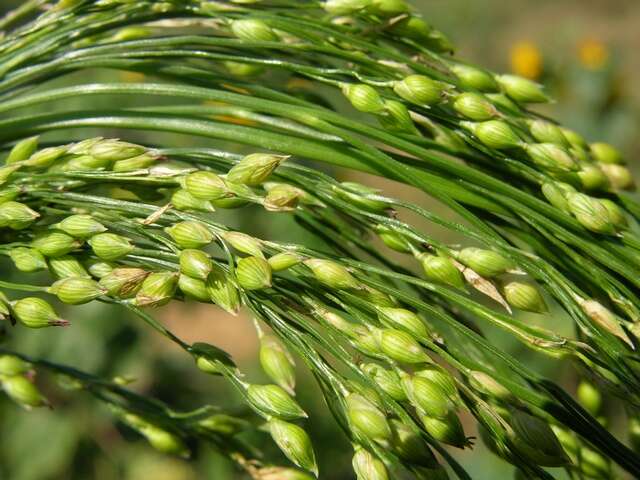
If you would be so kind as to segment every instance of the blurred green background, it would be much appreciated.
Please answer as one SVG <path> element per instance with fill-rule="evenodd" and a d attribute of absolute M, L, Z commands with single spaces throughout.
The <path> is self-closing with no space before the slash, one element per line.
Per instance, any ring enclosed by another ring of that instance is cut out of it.
<path fill-rule="evenodd" d="M 429 21 L 448 34 L 457 46 L 462 57 L 499 71 L 511 71 L 545 83 L 558 101 L 542 110 L 593 140 L 607 140 L 622 148 L 638 174 L 636 157 L 640 152 L 640 95 L 637 80 L 640 76 L 639 36 L 640 4 L 637 0 L 430 0 L 413 2 Z M 210 448 L 202 447 L 189 462 L 155 453 L 142 438 L 115 423 L 107 410 L 80 392 L 67 393 L 42 374 L 39 382 L 56 408 L 25 413 L 0 394 L 0 480 L 116 480 L 185 480 L 204 479 L 227 480 L 245 478 Z M 221 380 L 200 374 L 182 353 L 118 309 L 98 304 L 74 308 L 72 328 L 35 331 L 18 330 L 5 334 L 4 344 L 34 356 L 42 356 L 104 376 L 127 375 L 135 379 L 129 387 L 144 394 L 157 396 L 178 409 L 194 408 L 207 401 L 237 409 L 238 396 Z M 256 363 L 257 338 L 248 318 L 227 316 L 212 306 L 170 305 L 157 313 L 164 323 L 186 341 L 207 341 L 228 350 L 254 383 L 266 380 Z M 299 398 L 312 416 L 307 424 L 318 454 L 322 478 L 339 480 L 352 478 L 345 440 L 339 434 L 310 378 L 300 369 Z M 511 479 L 512 469 L 479 447 L 472 451 L 454 452 L 476 480 Z M 222 218 L 267 238 L 279 238 L 286 229 L 290 241 L 291 224 L 287 217 L 251 215 L 244 209 L 242 218 L 227 214 Z M 558 369 L 556 363 L 546 362 L 495 333 L 491 338 L 507 351 L 535 364 L 573 393 L 576 381 L 571 368 Z M 414 198 L 414 193 L 374 178 L 366 181 L 388 188 L 390 194 Z M 615 416 L 616 404 L 610 399 L 607 411 L 613 429 L 624 420 Z M 266 435 L 257 439 L 277 459 L 278 455 Z M 1 0 L 0 12 L 20 2 Z M 553 327 L 570 332 L 570 325 L 554 323 Z M 467 421 L 468 434 L 474 434 L 474 426 Z M 0 271 L 7 272 L 7 264 L 0 263 Z M 153 134 L 142 137 L 153 143 Z M 430 208 L 440 208 L 426 201 Z"/>

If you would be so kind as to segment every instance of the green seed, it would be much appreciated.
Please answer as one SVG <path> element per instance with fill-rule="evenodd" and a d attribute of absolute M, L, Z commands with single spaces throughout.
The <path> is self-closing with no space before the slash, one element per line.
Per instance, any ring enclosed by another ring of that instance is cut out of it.
<path fill-rule="evenodd" d="M 29 273 L 41 270 L 47 268 L 47 264 L 43 255 L 37 249 L 22 247 L 17 247 L 9 250 L 9 255 L 15 266 L 20 271 Z"/>
<path fill-rule="evenodd" d="M 40 217 L 39 213 L 33 210 L 26 205 L 15 201 L 8 201 L 0 204 L 0 227 L 8 227 L 14 230 L 21 230 L 26 228 L 32 224 L 36 219 Z"/>
<path fill-rule="evenodd" d="M 570 143 L 565 136 L 562 129 L 558 126 L 550 122 L 539 119 L 528 120 L 527 123 L 531 134 L 537 142 L 544 143 L 552 143 L 565 148 L 569 148 L 571 144 Z"/>
<path fill-rule="evenodd" d="M 278 41 L 278 35 L 264 22 L 260 20 L 247 18 L 247 19 L 234 20 L 231 24 L 231 31 L 239 39 L 250 41 L 256 41 L 273 42 Z"/>
<path fill-rule="evenodd" d="M 4 163 L 7 165 L 23 161 L 27 159 L 37 150 L 39 137 L 35 136 L 33 137 L 27 138 L 20 141 L 13 147 Z"/>
<path fill-rule="evenodd" d="M 513 428 L 515 436 L 512 440 L 517 451 L 541 466 L 561 466 L 567 464 L 568 459 L 564 451 L 557 438 L 547 423 L 533 416 L 521 411 L 517 410 L 511 416 L 511 424 Z"/>
<path fill-rule="evenodd" d="M 48 292 L 54 294 L 64 303 L 75 305 L 87 303 L 105 294 L 107 290 L 95 281 L 89 278 L 83 277 L 68 277 L 56 281 L 48 290 Z"/>
<path fill-rule="evenodd" d="M 405 401 L 407 397 L 401 385 L 400 377 L 398 375 L 395 371 L 386 369 L 380 365 L 372 363 L 369 363 L 361 366 L 362 371 L 372 378 L 379 388 L 389 395 L 392 398 L 397 401 Z"/>
<path fill-rule="evenodd" d="M 375 229 L 378 235 L 385 245 L 390 248 L 396 251 L 403 253 L 409 253 L 411 249 L 410 243 L 406 240 L 404 236 L 395 232 L 391 229 L 383 225 L 377 225 Z"/>
<path fill-rule="evenodd" d="M 233 248 L 245 254 L 261 258 L 265 258 L 262 252 L 262 242 L 259 240 L 247 234 L 240 232 L 226 232 L 222 235 L 224 240 L 228 242 Z"/>
<path fill-rule="evenodd" d="M 2 387 L 6 394 L 14 401 L 27 409 L 48 405 L 47 401 L 34 384 L 25 377 L 20 375 L 14 376 L 4 376 L 0 377 Z"/>
<path fill-rule="evenodd" d="M 525 78 L 515 75 L 501 75 L 497 77 L 497 81 L 509 97 L 518 102 L 523 103 L 545 103 L 549 101 L 549 98 L 545 95 L 541 85 Z"/>
<path fill-rule="evenodd" d="M 358 288 L 359 284 L 356 279 L 352 276 L 346 268 L 339 264 L 333 261 L 324 259 L 309 259 L 303 262 L 312 272 L 316 279 L 321 283 L 331 288 L 340 290 L 347 289 Z"/>
<path fill-rule="evenodd" d="M 101 223 L 95 220 L 89 215 L 72 215 L 61 221 L 57 226 L 58 229 L 76 238 L 84 239 L 107 230 Z"/>
<path fill-rule="evenodd" d="M 418 465 L 422 467 L 432 469 L 438 467 L 438 463 L 434 455 L 425 440 L 413 429 L 396 419 L 391 419 L 390 423 L 393 435 L 393 452 L 397 455 L 404 461 L 414 465 Z"/>
<path fill-rule="evenodd" d="M 475 121 L 482 121 L 489 120 L 495 117 L 498 113 L 493 104 L 480 94 L 472 92 L 466 92 L 456 96 L 452 106 L 459 113 L 465 117 Z"/>
<path fill-rule="evenodd" d="M 616 230 L 613 222 L 612 222 L 607 209 L 598 199 L 579 193 L 569 193 L 566 198 L 571 212 L 580 223 L 587 229 L 597 233 L 610 234 L 614 234 Z"/>
<path fill-rule="evenodd" d="M 577 391 L 577 396 L 580 403 L 591 415 L 595 416 L 599 414 L 602 406 L 602 396 L 599 390 L 590 382 L 584 380 L 580 382 Z"/>
<path fill-rule="evenodd" d="M 368 10 L 377 15 L 384 17 L 390 17 L 409 12 L 409 7 L 404 0 L 370 0 L 370 5 L 368 6 Z"/>
<path fill-rule="evenodd" d="M 424 322 L 414 313 L 408 310 L 402 308 L 380 307 L 378 310 L 378 314 L 380 321 L 384 324 L 394 328 L 399 328 L 405 330 L 418 339 L 424 338 L 428 338 L 430 334 L 428 329 Z"/>
<path fill-rule="evenodd" d="M 204 171 L 190 173 L 184 180 L 184 186 L 189 193 L 198 199 L 211 201 L 224 198 L 231 195 L 229 189 L 221 177 L 212 172 Z"/>
<path fill-rule="evenodd" d="M 0 376 L 12 376 L 21 375 L 26 373 L 30 371 L 32 367 L 31 364 L 14 355 L 5 354 L 0 356 Z"/>
<path fill-rule="evenodd" d="M 384 112 L 385 108 L 384 102 L 375 88 L 369 85 L 363 84 L 352 84 L 346 83 L 342 85 L 342 91 L 355 109 L 362 112 L 378 114 Z"/>
<path fill-rule="evenodd" d="M 272 272 L 269 263 L 263 258 L 253 256 L 240 259 L 236 269 L 236 275 L 239 285 L 243 288 L 249 290 L 257 290 L 271 287 L 272 280 Z"/>
<path fill-rule="evenodd" d="M 107 274 L 100 279 L 99 283 L 106 291 L 107 295 L 119 298 L 129 298 L 135 296 L 140 289 L 144 281 L 148 277 L 149 272 L 140 268 L 130 267 L 120 267 L 113 269 Z"/>
<path fill-rule="evenodd" d="M 182 293 L 186 296 L 202 302 L 207 302 L 211 301 L 205 282 L 202 280 L 197 279 L 181 273 L 178 282 L 178 287 Z"/>
<path fill-rule="evenodd" d="M 88 242 L 96 256 L 104 260 L 111 261 L 117 260 L 131 253 L 134 249 L 134 247 L 128 239 L 119 235 L 111 233 L 101 233 L 92 237 Z"/>
<path fill-rule="evenodd" d="M 268 261 L 271 267 L 274 272 L 285 270 L 300 263 L 304 257 L 298 254 L 291 252 L 286 252 L 286 251 L 277 254 L 269 258 Z"/>
<path fill-rule="evenodd" d="M 187 189 L 179 189 L 171 196 L 171 203 L 176 210 L 185 211 L 190 211 L 211 212 L 216 211 L 210 201 L 200 199 L 191 194 Z"/>
<path fill-rule="evenodd" d="M 482 277 L 494 277 L 514 268 L 514 264 L 508 259 L 499 253 L 489 250 L 470 247 L 458 252 L 458 260 L 473 270 Z"/>
<path fill-rule="evenodd" d="M 39 235 L 32 243 L 32 247 L 37 250 L 46 257 L 54 258 L 63 256 L 76 249 L 81 245 L 81 241 L 77 240 L 64 232 L 54 231 Z"/>
<path fill-rule="evenodd" d="M 30 328 L 41 328 L 51 326 L 67 326 L 69 323 L 58 316 L 49 303 L 37 297 L 27 297 L 17 301 L 13 306 L 14 313 L 18 321 Z"/>
<path fill-rule="evenodd" d="M 327 0 L 321 4 L 323 9 L 332 15 L 347 15 L 361 11 L 370 5 L 371 0 Z"/>
<path fill-rule="evenodd" d="M 353 431 L 358 434 L 369 440 L 384 444 L 388 442 L 391 438 L 392 434 L 385 414 L 372 403 L 363 396 L 358 394 L 353 393 L 348 395 L 345 399 L 349 423 Z"/>
<path fill-rule="evenodd" d="M 429 357 L 422 349 L 416 340 L 409 334 L 400 330 L 387 328 L 376 331 L 376 339 L 382 352 L 394 361 L 411 364 L 421 363 L 429 361 Z"/>
<path fill-rule="evenodd" d="M 420 254 L 418 258 L 422 265 L 426 277 L 431 280 L 458 288 L 463 289 L 465 284 L 462 274 L 451 259 L 447 257 L 425 254 Z"/>
<path fill-rule="evenodd" d="M 596 161 L 606 164 L 618 164 L 625 163 L 619 150 L 607 143 L 601 142 L 589 144 L 589 146 L 592 154 Z"/>
<path fill-rule="evenodd" d="M 196 249 L 201 248 L 209 244 L 213 240 L 214 236 L 211 230 L 203 223 L 196 221 L 183 221 L 165 229 L 165 231 L 169 234 L 179 247 L 187 249 Z"/>
<path fill-rule="evenodd" d="M 157 307 L 169 303 L 173 297 L 177 288 L 178 274 L 174 272 L 155 272 L 148 275 L 145 279 L 136 295 L 135 300 L 136 305 L 147 307 Z"/>
<path fill-rule="evenodd" d="M 457 64 L 450 67 L 463 87 L 485 92 L 494 92 L 498 90 L 498 85 L 492 76 L 487 72 L 481 69 L 467 65 Z"/>
<path fill-rule="evenodd" d="M 146 152 L 146 148 L 126 142 L 122 142 L 118 140 L 101 140 L 96 142 L 88 148 L 87 153 L 96 158 L 99 159 L 111 161 L 118 161 L 136 157 Z"/>
<path fill-rule="evenodd" d="M 525 150 L 534 163 L 544 169 L 554 172 L 577 171 L 580 167 L 564 148 L 552 143 L 538 143 L 536 144 L 528 144 L 524 145 Z"/>
<path fill-rule="evenodd" d="M 613 188 L 617 189 L 630 190 L 634 189 L 634 180 L 630 170 L 623 165 L 601 163 L 600 168 Z"/>
<path fill-rule="evenodd" d="M 276 155 L 264 153 L 254 153 L 244 157 L 240 162 L 232 167 L 227 174 L 227 178 L 230 182 L 254 186 L 263 183 L 280 164 L 289 157 L 288 156 Z"/>
<path fill-rule="evenodd" d="M 290 394 L 293 395 L 295 386 L 295 364 L 291 355 L 287 349 L 274 337 L 270 335 L 263 335 L 260 341 L 260 348 L 259 357 L 262 368 L 269 377 L 277 384 Z"/>
<path fill-rule="evenodd" d="M 26 166 L 37 168 L 48 168 L 59 159 L 67 153 L 66 147 L 49 147 L 36 152 L 23 162 Z"/>
<path fill-rule="evenodd" d="M 112 263 L 108 262 L 98 259 L 91 259 L 85 263 L 90 274 L 96 278 L 101 278 L 109 274 L 116 266 Z"/>
<path fill-rule="evenodd" d="M 155 449 L 163 453 L 180 456 L 185 458 L 190 456 L 190 451 L 182 439 L 178 435 L 151 424 L 148 424 L 139 429 L 140 433 L 145 436 L 150 445 Z"/>
<path fill-rule="evenodd" d="M 425 106 L 432 105 L 439 103 L 442 99 L 444 89 L 441 83 L 422 75 L 409 75 L 402 80 L 395 82 L 393 87 L 395 92 L 402 98 L 412 103 Z"/>
<path fill-rule="evenodd" d="M 384 463 L 368 451 L 363 448 L 357 448 L 352 460 L 352 466 L 358 480 L 388 480 L 389 477 Z"/>
<path fill-rule="evenodd" d="M 499 120 L 491 120 L 483 122 L 461 122 L 460 125 L 466 128 L 470 131 L 487 147 L 499 150 L 509 149 L 517 147 L 522 144 L 521 140 L 511 127 L 506 122 Z"/>
<path fill-rule="evenodd" d="M 440 442 L 460 448 L 465 447 L 468 443 L 463 428 L 457 415 L 451 410 L 444 418 L 430 417 L 425 415 L 421 416 L 421 420 L 426 431 L 435 439 Z"/>
<path fill-rule="evenodd" d="M 273 418 L 268 421 L 269 429 L 272 437 L 275 442 L 288 459 L 298 466 L 313 473 L 318 477 L 318 470 L 311 441 L 305 431 L 297 425 Z"/>
<path fill-rule="evenodd" d="M 49 267 L 52 273 L 57 277 L 61 279 L 71 277 L 82 277 L 89 278 L 90 275 L 76 257 L 69 255 L 65 255 L 63 256 L 49 259 Z"/>
<path fill-rule="evenodd" d="M 262 204 L 267 211 L 279 212 L 292 211 L 298 206 L 300 199 L 305 198 L 305 192 L 298 188 L 287 184 L 278 184 L 270 188 L 269 188 Z"/>
<path fill-rule="evenodd" d="M 237 289 L 233 283 L 228 279 L 227 275 L 221 267 L 214 263 L 212 271 L 209 275 L 206 282 L 206 287 L 211 300 L 232 315 L 236 315 L 240 306 L 240 301 Z"/>
<path fill-rule="evenodd" d="M 515 281 L 507 283 L 504 287 L 504 296 L 509 305 L 515 308 L 536 313 L 544 313 L 548 311 L 545 301 L 537 288 L 533 285 L 528 283 Z"/>
<path fill-rule="evenodd" d="M 213 268 L 213 264 L 210 256 L 206 253 L 197 249 L 186 249 L 181 252 L 179 258 L 180 268 L 180 272 L 195 279 L 206 280 Z"/>
<path fill-rule="evenodd" d="M 258 411 L 267 416 L 273 416 L 285 420 L 293 420 L 303 418 L 307 418 L 307 415 L 295 400 L 281 387 L 277 385 L 257 385 L 253 384 L 248 387 L 247 392 L 247 397 L 249 401 Z"/>

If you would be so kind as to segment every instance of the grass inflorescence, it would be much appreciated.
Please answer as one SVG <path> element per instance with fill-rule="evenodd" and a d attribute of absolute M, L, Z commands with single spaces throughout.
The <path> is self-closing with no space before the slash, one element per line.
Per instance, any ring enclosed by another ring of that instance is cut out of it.
<path fill-rule="evenodd" d="M 640 205 L 631 192 L 635 182 L 621 155 L 612 145 L 592 142 L 528 108 L 550 100 L 541 85 L 513 75 L 500 75 L 458 60 L 448 39 L 400 0 L 266 1 L 262 2 L 62 0 L 53 6 L 31 1 L 0 22 L 7 33 L 0 48 L 0 138 L 7 156 L 0 170 L 0 250 L 21 273 L 50 272 L 50 283 L 42 286 L 0 280 L 0 319 L 31 328 L 67 326 L 74 320 L 60 317 L 48 299 L 74 305 L 98 301 L 121 305 L 184 350 L 202 372 L 223 377 L 237 388 L 254 414 L 250 419 L 233 417 L 209 405 L 186 414 L 79 370 L 7 351 L 0 358 L 0 380 L 7 395 L 28 408 L 50 404 L 32 382 L 34 369 L 57 374 L 75 389 L 88 391 L 159 451 L 188 457 L 195 442 L 209 442 L 256 479 L 304 479 L 319 473 L 312 441 L 303 426 L 310 413 L 296 399 L 296 361 L 311 369 L 339 426 L 353 445 L 353 469 L 360 480 L 386 479 L 403 470 L 419 478 L 471 478 L 444 446 L 470 448 L 475 440 L 466 434 L 458 415 L 468 410 L 479 423 L 483 443 L 529 478 L 552 478 L 545 467 L 563 467 L 577 478 L 613 478 L 613 464 L 640 476 L 640 458 L 598 423 L 601 389 L 620 397 L 634 420 L 640 399 L 637 357 L 639 309 Z M 173 301 L 212 303 L 234 315 L 244 308 L 253 315 L 260 342 L 260 362 L 273 384 L 251 384 L 226 352 L 206 343 L 186 343 L 152 317 L 151 309 Z M 218 221 L 217 212 L 254 206 L 264 215 L 291 214 L 324 248 L 252 236 Z M 583 377 L 578 402 L 534 369 L 491 344 L 482 333 L 487 324 L 559 363 L 570 362 Z M 339 181 L 318 168 L 323 163 L 378 175 L 414 187 L 445 204 L 456 215 L 457 221 L 366 185 Z M 297 469 L 274 466 L 233 437 L 239 432 L 262 427 Z M 142 73 L 144 80 L 53 86 L 45 82 L 95 68 Z M 75 140 L 71 131 L 91 127 L 153 132 L 151 147 L 135 140 L 94 137 Z M 146 105 L 112 110 L 100 108 L 67 109 L 70 98 L 143 97 Z M 517 311 L 568 316 L 576 326 L 572 337 L 513 317 Z M 415 222 L 418 217 L 464 238 L 464 244 L 451 245 Z M 177 147 L 165 141 L 167 133 L 190 135 L 192 147 Z M 45 143 L 38 136 L 60 130 L 72 141 Z M 390 252 L 406 256 L 402 267 Z"/>

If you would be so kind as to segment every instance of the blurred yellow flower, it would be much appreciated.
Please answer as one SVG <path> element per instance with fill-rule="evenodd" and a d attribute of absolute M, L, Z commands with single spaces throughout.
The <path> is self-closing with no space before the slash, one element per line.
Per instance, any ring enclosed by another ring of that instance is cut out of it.
<path fill-rule="evenodd" d="M 609 57 L 609 51 L 606 45 L 597 39 L 584 39 L 579 45 L 578 50 L 578 54 L 580 62 L 585 68 L 592 70 L 600 70 L 607 64 Z"/>
<path fill-rule="evenodd" d="M 527 41 L 522 41 L 513 45 L 510 52 L 510 58 L 511 68 L 513 72 L 521 76 L 534 80 L 539 78 L 542 73 L 543 67 L 543 59 L 539 49 L 533 42 Z"/>

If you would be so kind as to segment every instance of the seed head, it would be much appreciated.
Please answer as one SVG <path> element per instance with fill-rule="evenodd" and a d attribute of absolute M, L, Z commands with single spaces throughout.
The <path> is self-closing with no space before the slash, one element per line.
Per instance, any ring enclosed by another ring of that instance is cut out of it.
<path fill-rule="evenodd" d="M 441 83 L 423 75 L 414 74 L 406 77 L 403 80 L 395 82 L 393 88 L 397 95 L 406 100 L 416 105 L 425 106 L 434 105 L 442 100 L 444 89 Z"/>
<path fill-rule="evenodd" d="M 462 263 L 470 268 L 483 277 L 493 277 L 504 273 L 514 268 L 514 264 L 508 259 L 501 254 L 490 250 L 469 247 L 458 252 L 458 260 Z"/>
<path fill-rule="evenodd" d="M 56 225 L 56 228 L 76 238 L 84 239 L 107 230 L 106 227 L 89 215 L 83 215 L 80 214 L 67 217 Z"/>
<path fill-rule="evenodd" d="M 231 24 L 231 31 L 238 39 L 249 41 L 255 41 L 274 42 L 279 40 L 277 35 L 263 20 L 247 18 L 245 19 L 234 20 Z"/>
<path fill-rule="evenodd" d="M 236 316 L 239 309 L 240 303 L 238 292 L 234 284 L 230 281 L 225 272 L 220 266 L 214 263 L 212 270 L 207 279 L 206 286 L 210 299 L 226 311 Z"/>
<path fill-rule="evenodd" d="M 378 307 L 378 314 L 380 321 L 384 324 L 394 328 L 402 329 L 408 332 L 417 339 L 428 338 L 430 335 L 429 331 L 425 323 L 414 313 L 406 309 L 389 307 Z"/>
<path fill-rule="evenodd" d="M 478 121 L 482 121 L 489 120 L 495 117 L 498 113 L 495 107 L 487 98 L 480 94 L 473 92 L 465 92 L 456 96 L 452 106 L 458 113 L 471 120 Z"/>
<path fill-rule="evenodd" d="M 388 474 L 384 463 L 364 448 L 358 447 L 356 450 L 352 460 L 352 466 L 358 480 L 388 480 Z"/>
<path fill-rule="evenodd" d="M 459 124 L 470 131 L 487 147 L 499 150 L 509 149 L 521 146 L 522 142 L 518 136 L 510 126 L 505 122 L 501 120 L 491 120 L 483 122 L 470 122 L 464 121 Z"/>
<path fill-rule="evenodd" d="M 423 253 L 418 256 L 422 266 L 426 277 L 430 280 L 452 286 L 453 287 L 463 289 L 465 284 L 462 274 L 455 265 L 452 259 L 446 257 L 427 254 Z"/>
<path fill-rule="evenodd" d="M 615 226 L 610 217 L 607 208 L 597 199 L 581 193 L 569 193 L 566 198 L 571 212 L 579 223 L 589 230 L 597 233 L 610 234 L 614 234 L 616 230 Z"/>
<path fill-rule="evenodd" d="M 47 268 L 47 264 L 43 255 L 37 249 L 22 247 L 15 247 L 9 251 L 9 255 L 15 266 L 19 270 L 23 272 L 29 273 L 41 270 Z"/>
<path fill-rule="evenodd" d="M 545 103 L 549 101 L 549 99 L 544 92 L 541 85 L 528 79 L 515 75 L 501 75 L 496 78 L 498 82 L 507 95 L 517 102 L 522 103 Z"/>
<path fill-rule="evenodd" d="M 259 385 L 253 384 L 248 387 L 247 392 L 247 397 L 250 403 L 261 413 L 269 417 L 273 416 L 285 420 L 293 420 L 303 418 L 307 418 L 307 415 L 297 402 L 281 387 L 273 384 L 269 385 Z"/>
<path fill-rule="evenodd" d="M 174 193 L 171 198 L 171 203 L 174 208 L 180 211 L 214 212 L 215 209 L 210 201 L 197 198 L 187 190 L 182 188 L 177 190 Z"/>
<path fill-rule="evenodd" d="M 107 290 L 91 278 L 83 277 L 68 277 L 56 281 L 52 286 L 48 288 L 48 292 L 56 295 L 60 301 L 67 304 L 76 305 L 87 303 L 105 294 Z"/>
<path fill-rule="evenodd" d="M 88 241 L 95 255 L 104 260 L 111 261 L 117 260 L 131 253 L 134 249 L 134 247 L 126 237 L 111 233 L 102 233 L 91 237 Z"/>
<path fill-rule="evenodd" d="M 192 195 L 198 199 L 211 201 L 228 197 L 232 195 L 222 178 L 212 172 L 206 171 L 197 171 L 186 176 L 184 180 L 184 188 Z"/>
<path fill-rule="evenodd" d="M 5 165 L 9 165 L 26 160 L 37 150 L 39 137 L 35 136 L 33 137 L 27 138 L 20 141 L 13 147 L 5 161 Z"/>
<path fill-rule="evenodd" d="M 5 393 L 14 401 L 28 410 L 35 407 L 46 406 L 48 403 L 45 398 L 33 383 L 23 375 L 15 375 L 13 376 L 0 376 L 0 382 Z"/>
<path fill-rule="evenodd" d="M 260 349 L 259 356 L 261 365 L 266 374 L 277 384 L 290 394 L 294 396 L 295 378 L 295 364 L 291 355 L 284 345 L 271 335 L 263 335 L 260 340 Z"/>
<path fill-rule="evenodd" d="M 268 259 L 269 264 L 274 272 L 285 270 L 300 263 L 304 257 L 298 254 L 291 252 L 285 252 L 287 251 L 276 254 Z"/>
<path fill-rule="evenodd" d="M 375 88 L 369 85 L 363 84 L 354 84 L 346 83 L 342 85 L 342 91 L 354 108 L 362 112 L 378 114 L 384 112 L 385 108 L 384 102 Z"/>
<path fill-rule="evenodd" d="M 32 247 L 37 250 L 46 257 L 53 258 L 64 256 L 81 245 L 81 241 L 75 239 L 66 233 L 58 231 L 51 231 L 43 234 L 37 237 L 32 243 Z"/>
<path fill-rule="evenodd" d="M 53 309 L 49 303 L 37 297 L 27 297 L 16 301 L 13 305 L 13 311 L 18 321 L 30 328 L 41 328 L 51 326 L 67 326 L 68 322 L 60 318 Z"/>
<path fill-rule="evenodd" d="M 601 142 L 589 144 L 589 146 L 591 153 L 596 161 L 601 163 L 608 164 L 619 164 L 624 163 L 623 157 L 619 150 L 607 143 Z"/>
<path fill-rule="evenodd" d="M 268 422 L 269 429 L 272 437 L 275 442 L 288 459 L 298 466 L 313 473 L 317 476 L 318 470 L 314 453 L 310 438 L 302 428 L 294 424 L 286 422 L 276 418 L 272 418 Z"/>
<path fill-rule="evenodd" d="M 385 444 L 391 439 L 391 431 L 385 414 L 372 403 L 363 396 L 355 393 L 351 393 L 345 399 L 347 411 L 347 415 L 351 429 L 356 433 L 367 439 L 380 443 Z"/>
<path fill-rule="evenodd" d="M 504 287 L 504 295 L 506 300 L 512 307 L 526 311 L 538 313 L 544 313 L 548 310 L 545 302 L 537 287 L 529 283 L 515 281 L 507 283 Z"/>
<path fill-rule="evenodd" d="M 481 69 L 467 65 L 457 64 L 450 67 L 452 71 L 458 79 L 462 87 L 483 92 L 494 92 L 498 90 L 498 85 L 492 75 Z"/>
<path fill-rule="evenodd" d="M 238 163 L 231 168 L 227 174 L 227 180 L 234 183 L 249 185 L 254 186 L 259 185 L 264 182 L 281 163 L 289 157 L 281 155 L 276 155 L 264 153 L 254 153 L 246 156 Z"/>
<path fill-rule="evenodd" d="M 356 279 L 352 276 L 346 268 L 339 264 L 333 261 L 324 259 L 309 259 L 304 261 L 304 264 L 310 269 L 317 280 L 328 287 L 339 290 L 346 289 L 358 288 L 359 284 Z"/>
<path fill-rule="evenodd" d="M 205 281 L 213 269 L 213 264 L 210 256 L 201 250 L 195 249 L 185 249 L 179 254 L 180 272 L 193 278 Z"/>
<path fill-rule="evenodd" d="M 131 267 L 120 267 L 113 270 L 101 278 L 99 282 L 100 286 L 104 288 L 109 296 L 120 298 L 129 298 L 135 296 L 140 289 L 144 281 L 149 275 L 150 272 L 139 268 Z"/>

